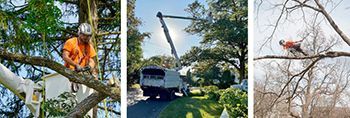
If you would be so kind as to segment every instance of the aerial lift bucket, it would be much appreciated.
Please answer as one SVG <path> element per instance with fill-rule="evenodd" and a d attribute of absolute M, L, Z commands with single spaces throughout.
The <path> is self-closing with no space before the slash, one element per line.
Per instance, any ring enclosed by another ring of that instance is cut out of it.
<path fill-rule="evenodd" d="M 16 75 L 2 64 L 0 64 L 0 82 L 1 84 L 12 92 L 22 100 L 26 103 L 25 104 L 29 109 L 34 116 L 34 117 L 38 117 L 39 116 L 40 106 L 41 101 L 42 103 L 41 93 L 39 92 L 42 88 L 42 84 L 38 83 L 40 84 L 35 83 L 31 80 L 27 79 L 24 79 Z"/>
<path fill-rule="evenodd" d="M 11 71 L 3 65 L 0 62 L 0 82 L 1 84 L 12 92 L 22 100 L 23 100 L 33 115 L 35 117 L 39 117 L 40 111 L 40 106 L 43 99 L 40 90 L 41 92 L 44 87 L 45 89 L 45 100 L 51 99 L 57 97 L 61 94 L 65 92 L 71 92 L 71 82 L 65 77 L 57 73 L 47 75 L 42 77 L 42 81 L 35 83 L 31 80 L 27 79 L 24 79 L 18 76 Z M 94 90 L 84 85 L 79 85 L 79 89 L 76 94 L 76 98 L 79 104 L 79 102 L 80 102 L 93 93 Z M 86 114 L 92 116 L 92 110 L 91 110 Z"/>

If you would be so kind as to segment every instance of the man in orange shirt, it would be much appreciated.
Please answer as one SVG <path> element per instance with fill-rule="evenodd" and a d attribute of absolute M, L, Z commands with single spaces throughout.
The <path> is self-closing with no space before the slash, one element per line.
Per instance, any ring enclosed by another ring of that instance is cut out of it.
<path fill-rule="evenodd" d="M 301 48 L 301 43 L 303 40 L 304 39 L 297 41 L 290 41 L 290 40 L 288 41 L 280 40 L 279 43 L 282 47 L 283 45 L 283 48 L 288 50 L 292 52 L 294 54 L 292 51 L 294 50 L 301 53 L 305 56 L 308 56 L 308 54 L 304 52 Z"/>
<path fill-rule="evenodd" d="M 90 25 L 86 23 L 82 23 L 79 27 L 78 32 L 79 37 L 74 37 L 67 40 L 64 45 L 63 49 L 63 53 L 62 56 L 66 67 L 76 71 L 81 71 L 83 67 L 90 66 L 91 70 L 94 75 L 96 75 L 95 66 L 95 62 L 93 58 L 94 57 L 96 56 L 96 52 L 93 47 L 90 40 L 92 34 L 92 30 Z"/>

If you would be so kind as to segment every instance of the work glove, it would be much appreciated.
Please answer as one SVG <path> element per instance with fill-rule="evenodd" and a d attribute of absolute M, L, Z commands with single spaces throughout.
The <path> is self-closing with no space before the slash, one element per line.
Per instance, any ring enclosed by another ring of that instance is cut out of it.
<path fill-rule="evenodd" d="M 75 71 L 79 72 L 82 71 L 82 67 L 81 66 L 77 64 L 76 66 L 75 64 Z"/>
<path fill-rule="evenodd" d="M 84 67 L 83 70 L 86 71 L 91 71 L 91 67 L 92 66 L 88 65 Z"/>

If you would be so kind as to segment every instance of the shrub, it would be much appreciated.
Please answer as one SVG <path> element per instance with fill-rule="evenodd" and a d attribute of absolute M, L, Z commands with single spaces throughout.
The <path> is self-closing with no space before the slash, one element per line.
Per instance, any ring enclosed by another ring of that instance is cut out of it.
<path fill-rule="evenodd" d="M 204 96 L 204 93 L 200 90 L 192 90 L 189 94 L 189 96 Z"/>
<path fill-rule="evenodd" d="M 247 93 L 244 92 L 238 89 L 233 88 L 229 88 L 225 90 L 224 90 L 220 97 L 219 102 L 219 103 L 224 105 L 228 112 L 231 117 L 247 117 L 248 111 L 248 100 Z"/>
<path fill-rule="evenodd" d="M 207 96 L 208 94 L 208 98 L 215 101 L 218 101 L 220 97 L 220 91 L 218 87 L 213 85 L 209 86 L 206 86 L 202 88 L 202 90 Z"/>

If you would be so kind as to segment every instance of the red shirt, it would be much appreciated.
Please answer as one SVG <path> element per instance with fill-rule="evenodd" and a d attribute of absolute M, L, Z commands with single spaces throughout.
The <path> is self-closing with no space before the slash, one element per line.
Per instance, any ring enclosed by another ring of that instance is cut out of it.
<path fill-rule="evenodd" d="M 283 45 L 284 49 L 287 49 L 292 47 L 296 44 L 295 43 L 294 41 L 286 41 L 285 45 Z"/>

